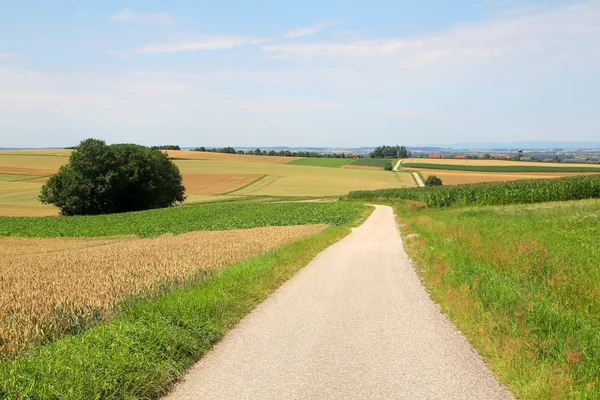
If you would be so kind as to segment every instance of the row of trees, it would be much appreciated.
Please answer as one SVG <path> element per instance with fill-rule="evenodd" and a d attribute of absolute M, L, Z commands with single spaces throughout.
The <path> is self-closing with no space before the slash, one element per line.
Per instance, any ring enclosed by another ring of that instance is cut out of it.
<path fill-rule="evenodd" d="M 294 152 L 287 150 L 276 151 L 274 150 L 264 151 L 258 148 L 252 151 L 236 150 L 232 147 L 214 148 L 207 148 L 202 146 L 191 150 L 193 151 L 212 152 L 230 154 L 242 154 L 255 155 L 270 156 L 293 157 L 327 158 L 346 158 L 346 153 L 330 153 L 322 154 L 317 152 L 301 151 L 294 151 Z"/>
<path fill-rule="evenodd" d="M 380 146 L 376 148 L 368 155 L 372 158 L 407 158 L 411 157 L 411 153 L 406 150 L 408 149 L 404 146 L 391 146 L 383 145 L 385 146 Z"/>

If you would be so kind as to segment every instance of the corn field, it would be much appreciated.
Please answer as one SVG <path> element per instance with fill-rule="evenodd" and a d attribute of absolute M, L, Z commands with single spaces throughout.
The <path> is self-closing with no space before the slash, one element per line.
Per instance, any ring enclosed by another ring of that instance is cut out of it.
<path fill-rule="evenodd" d="M 495 182 L 465 185 L 394 189 L 386 189 L 371 191 L 358 191 L 352 192 L 347 196 L 351 199 L 381 199 L 390 200 L 403 199 L 417 201 L 425 203 L 430 207 L 439 208 L 454 206 L 520 204 L 600 198 L 600 174 L 598 175 L 576 176 L 552 179 L 540 179 L 505 182 Z"/>

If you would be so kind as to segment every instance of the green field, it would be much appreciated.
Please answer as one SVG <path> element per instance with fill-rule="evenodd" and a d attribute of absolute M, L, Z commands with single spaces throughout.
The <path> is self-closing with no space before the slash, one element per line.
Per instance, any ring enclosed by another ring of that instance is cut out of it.
<path fill-rule="evenodd" d="M 315 167 L 326 167 L 339 168 L 345 165 L 353 163 L 354 159 L 344 158 L 300 158 L 287 163 L 287 164 L 292 165 L 317 166 Z"/>
<path fill-rule="evenodd" d="M 596 175 L 576 176 L 552 179 L 525 180 L 508 182 L 497 182 L 466 185 L 428 187 L 422 188 L 389 189 L 351 192 L 348 197 L 352 199 L 383 199 L 387 200 L 400 199 L 419 201 L 436 208 L 455 206 L 482 205 L 494 205 L 532 203 L 600 198 L 600 174 Z"/>
<path fill-rule="evenodd" d="M 557 173 L 575 173 L 596 172 L 600 173 L 600 167 L 590 166 L 586 167 L 578 166 L 546 166 L 537 164 L 527 165 L 511 165 L 511 162 L 507 161 L 500 165 L 477 165 L 433 163 L 416 163 L 412 162 L 400 164 L 404 168 L 434 169 L 445 170 L 471 171 L 484 172 L 534 172 Z"/>
<path fill-rule="evenodd" d="M 395 207 L 405 227 L 403 233 L 409 254 L 416 262 L 422 278 L 432 296 L 485 359 L 487 363 L 519 399 L 598 399 L 600 395 L 600 200 L 585 200 L 576 202 L 550 203 L 522 206 L 510 206 L 437 210 L 418 208 L 402 202 Z"/>
<path fill-rule="evenodd" d="M 321 224 L 340 225 L 348 222 L 356 217 L 361 209 L 360 205 L 343 202 L 327 203 L 307 203 L 296 202 L 290 203 L 247 204 L 225 203 L 178 207 L 128 213 L 92 216 L 58 217 L 0 217 L 0 236 L 41 237 L 92 237 L 134 235 L 142 237 L 151 237 L 169 233 L 177 234 L 200 230 L 220 230 L 243 229 L 266 226 L 275 226 Z"/>

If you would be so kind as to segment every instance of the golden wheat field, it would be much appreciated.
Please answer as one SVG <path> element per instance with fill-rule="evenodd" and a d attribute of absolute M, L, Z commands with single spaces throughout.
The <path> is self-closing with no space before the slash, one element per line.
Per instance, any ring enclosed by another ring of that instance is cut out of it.
<path fill-rule="evenodd" d="M 227 193 L 233 191 L 249 184 L 264 176 L 260 174 L 185 174 L 183 177 L 183 183 L 186 189 L 186 194 L 191 194 L 210 195 Z"/>
<path fill-rule="evenodd" d="M 0 355 L 12 356 L 45 337 L 58 337 L 70 331 L 78 324 L 88 324 L 94 321 L 110 319 L 120 301 L 133 296 L 151 294 L 163 285 L 192 279 L 203 271 L 216 271 L 226 265 L 273 250 L 324 230 L 327 225 L 307 225 L 303 226 L 269 227 L 241 230 L 219 231 L 200 231 L 173 236 L 169 235 L 148 239 L 125 237 L 94 239 L 48 239 L 0 237 Z"/>
<path fill-rule="evenodd" d="M 177 159 L 177 158 L 181 158 L 199 160 L 233 161 L 238 162 L 266 163 L 279 164 L 284 164 L 292 161 L 298 159 L 298 157 L 265 156 L 252 155 L 232 154 L 207 152 L 203 152 L 179 150 L 166 150 L 162 152 L 167 153 L 169 157 Z"/>

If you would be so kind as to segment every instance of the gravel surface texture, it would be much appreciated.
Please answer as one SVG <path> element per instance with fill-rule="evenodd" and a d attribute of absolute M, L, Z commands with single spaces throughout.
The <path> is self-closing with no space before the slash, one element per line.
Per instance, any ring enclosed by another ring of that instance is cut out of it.
<path fill-rule="evenodd" d="M 187 399 L 412 399 L 513 399 L 512 394 L 498 382 L 462 335 L 439 310 L 423 288 L 404 250 L 392 208 L 378 205 L 367 221 L 348 236 L 323 252 L 251 313 L 194 367 L 168 398 L 172 400 Z"/>

